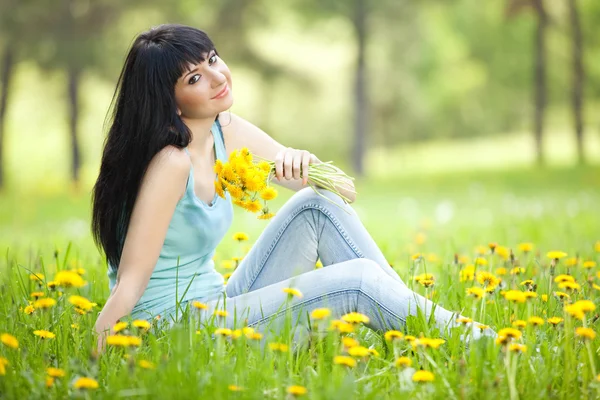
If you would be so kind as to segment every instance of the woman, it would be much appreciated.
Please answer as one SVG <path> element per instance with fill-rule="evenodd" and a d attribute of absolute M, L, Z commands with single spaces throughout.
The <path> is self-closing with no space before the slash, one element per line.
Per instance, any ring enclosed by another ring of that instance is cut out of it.
<path fill-rule="evenodd" d="M 233 103 L 231 73 L 205 33 L 194 28 L 177 25 L 162 25 L 139 35 L 130 49 L 115 92 L 112 121 L 104 149 L 99 176 L 93 191 L 93 231 L 95 240 L 107 255 L 111 293 L 96 322 L 96 332 L 107 334 L 119 319 L 126 316 L 148 319 L 160 314 L 163 318 L 176 318 L 181 308 L 195 300 L 209 305 L 202 313 L 209 315 L 218 308 L 229 312 L 223 323 L 228 326 L 281 326 L 287 312 L 305 328 L 304 316 L 314 308 L 329 307 L 335 317 L 356 310 L 371 317 L 368 327 L 380 330 L 401 328 L 409 314 L 416 314 L 417 306 L 429 316 L 433 311 L 436 327 L 456 326 L 456 315 L 411 291 L 391 267 L 351 207 L 331 192 L 321 189 L 322 194 L 340 205 L 345 211 L 315 193 L 306 183 L 310 177 L 299 173 L 320 160 L 308 151 L 286 148 L 254 125 L 231 113 L 223 114 Z M 229 153 L 243 147 L 262 157 L 276 160 L 276 183 L 296 192 L 271 221 L 225 285 L 212 260 L 216 248 L 232 222 L 232 204 L 229 194 L 223 199 L 215 193 L 213 166 L 217 158 L 226 162 Z M 304 295 L 289 300 L 283 288 L 294 287 Z M 354 201 L 354 192 L 340 187 L 343 194 Z M 488 329 L 482 333 L 474 329 L 473 336 L 495 333 Z M 318 257 L 325 268 L 314 269 Z M 100 335 L 98 346 L 102 348 L 104 335 Z"/>

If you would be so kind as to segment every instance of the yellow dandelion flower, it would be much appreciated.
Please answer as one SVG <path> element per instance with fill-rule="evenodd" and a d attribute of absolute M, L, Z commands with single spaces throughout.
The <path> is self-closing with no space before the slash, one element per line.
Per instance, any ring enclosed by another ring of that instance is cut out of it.
<path fill-rule="evenodd" d="M 55 289 L 58 284 L 59 283 L 55 281 L 51 281 L 47 283 L 47 287 L 51 290 L 55 290 Z"/>
<path fill-rule="evenodd" d="M 289 348 L 287 344 L 281 343 L 269 343 L 269 348 L 273 351 L 280 352 L 285 353 L 283 352 L 288 352 Z"/>
<path fill-rule="evenodd" d="M 547 253 L 547 257 L 551 259 L 558 260 L 567 256 L 568 254 L 564 252 L 560 251 L 551 251 Z"/>
<path fill-rule="evenodd" d="M 482 299 L 480 298 L 484 297 L 485 293 L 484 289 L 483 289 L 479 287 L 471 287 L 466 290 L 466 292 L 468 296 L 472 296 L 477 299 Z"/>
<path fill-rule="evenodd" d="M 43 339 L 50 339 L 55 338 L 55 334 L 49 331 L 45 330 L 36 330 L 32 333 L 35 335 Z"/>
<path fill-rule="evenodd" d="M 565 306 L 565 310 L 570 316 L 578 319 L 583 320 L 585 316 L 585 313 L 577 306 L 573 304 L 572 304 Z"/>
<path fill-rule="evenodd" d="M 478 266 L 487 266 L 488 264 L 488 260 L 482 257 L 478 257 L 474 260 L 474 264 Z"/>
<path fill-rule="evenodd" d="M 47 309 L 52 307 L 56 304 L 56 300 L 52 298 L 40 298 L 33 303 L 34 308 L 39 309 Z"/>
<path fill-rule="evenodd" d="M 410 367 L 412 364 L 412 360 L 409 358 L 405 356 L 404 356 L 397 358 L 395 361 L 395 366 L 398 367 L 405 367 L 403 368 Z"/>
<path fill-rule="evenodd" d="M 516 320 L 512 322 L 512 325 L 517 328 L 521 329 L 526 327 L 527 323 L 526 321 L 522 320 Z"/>
<path fill-rule="evenodd" d="M 433 338 L 435 339 L 427 338 L 419 338 L 412 341 L 411 342 L 413 349 L 418 347 L 420 346 L 426 348 L 438 349 L 440 345 L 445 343 L 445 339 Z"/>
<path fill-rule="evenodd" d="M 220 197 L 223 199 L 225 199 L 224 185 L 222 181 L 220 180 L 215 180 L 214 183 L 215 193 Z"/>
<path fill-rule="evenodd" d="M 542 301 L 547 302 L 548 300 L 548 295 L 546 294 L 542 294 L 541 297 Z"/>
<path fill-rule="evenodd" d="M 580 260 L 576 257 L 570 257 L 572 258 L 567 258 L 565 261 L 565 265 L 569 267 L 573 267 L 577 265 L 579 261 Z"/>
<path fill-rule="evenodd" d="M 521 267 L 515 267 L 511 269 L 510 272 L 511 275 L 519 275 L 525 273 L 525 268 Z"/>
<path fill-rule="evenodd" d="M 516 343 L 511 343 L 508 347 L 509 351 L 519 353 L 525 353 L 527 350 L 527 346 L 525 345 L 520 344 Z"/>
<path fill-rule="evenodd" d="M 236 385 L 231 384 L 229 385 L 228 386 L 228 390 L 231 391 L 235 392 L 239 392 L 244 390 L 244 388 Z"/>
<path fill-rule="evenodd" d="M 87 283 L 80 275 L 73 271 L 63 270 L 65 271 L 60 271 L 55 275 L 54 280 L 57 284 L 59 286 L 67 288 L 73 287 L 78 288 L 85 286 Z"/>
<path fill-rule="evenodd" d="M 570 299 L 570 296 L 566 293 L 558 291 L 556 291 L 553 293 L 555 297 L 556 297 L 560 300 Z"/>
<path fill-rule="evenodd" d="M 576 328 L 576 335 L 585 340 L 593 340 L 596 336 L 596 334 L 593 329 L 584 327 L 580 327 Z"/>
<path fill-rule="evenodd" d="M 68 301 L 73 305 L 85 311 L 89 311 L 90 310 L 94 307 L 95 303 L 93 303 L 84 297 L 76 295 L 73 295 L 69 297 Z"/>
<path fill-rule="evenodd" d="M 537 316 L 533 316 L 528 319 L 528 323 L 534 326 L 540 326 L 544 324 L 544 320 L 541 318 Z"/>
<path fill-rule="evenodd" d="M 560 317 L 552 317 L 547 319 L 547 322 L 554 326 L 555 326 L 564 321 L 564 319 Z"/>
<path fill-rule="evenodd" d="M 198 301 L 193 301 L 191 305 L 197 309 L 199 309 L 203 310 L 208 309 L 208 305 L 204 303 L 202 303 Z"/>
<path fill-rule="evenodd" d="M 219 328 L 214 331 L 215 335 L 224 336 L 228 337 L 231 336 L 232 336 L 232 330 L 228 328 Z"/>
<path fill-rule="evenodd" d="M 326 318 L 330 316 L 331 314 L 331 310 L 327 308 L 317 308 L 312 311 L 310 315 L 311 318 L 317 320 L 321 320 Z"/>
<path fill-rule="evenodd" d="M 471 281 L 475 280 L 474 279 L 475 273 L 475 269 L 473 265 L 467 265 L 466 267 L 460 270 L 459 274 L 459 278 L 460 282 Z"/>
<path fill-rule="evenodd" d="M 139 320 L 139 319 L 133 321 L 132 325 L 137 328 L 145 331 L 149 330 L 151 326 L 150 322 L 149 322 L 146 320 Z"/>
<path fill-rule="evenodd" d="M 342 320 L 349 323 L 354 324 L 362 323 L 366 324 L 370 321 L 369 317 L 363 314 L 356 312 L 351 312 L 342 316 Z"/>
<path fill-rule="evenodd" d="M 302 298 L 303 296 L 303 294 L 298 289 L 292 288 L 283 288 L 282 290 L 283 292 L 288 294 L 290 298 L 296 296 L 294 297 Z"/>
<path fill-rule="evenodd" d="M 259 219 L 262 220 L 267 220 L 272 218 L 276 215 L 274 213 L 266 212 L 268 213 L 264 213 L 256 217 Z"/>
<path fill-rule="evenodd" d="M 349 367 L 355 367 L 357 364 L 357 360 L 349 356 L 335 356 L 333 360 L 334 364 L 339 365 L 343 365 Z"/>
<path fill-rule="evenodd" d="M 64 370 L 59 368 L 49 367 L 46 370 L 48 376 L 55 378 L 61 378 L 66 376 L 66 374 Z"/>
<path fill-rule="evenodd" d="M 3 333 L 0 337 L 0 342 L 1 342 L 6 346 L 11 348 L 16 349 L 19 347 L 19 343 L 18 339 L 14 336 L 10 334 L 6 333 Z"/>
<path fill-rule="evenodd" d="M 517 290 L 509 290 L 504 293 L 504 298 L 509 301 L 511 301 L 517 303 L 523 303 L 526 301 L 526 297 L 524 293 L 524 292 Z"/>
<path fill-rule="evenodd" d="M 554 278 L 554 282 L 558 283 L 567 282 L 575 282 L 575 279 L 570 275 L 562 274 L 560 275 L 559 275 Z"/>
<path fill-rule="evenodd" d="M 96 389 L 99 387 L 98 383 L 95 379 L 87 377 L 80 377 L 73 383 L 73 387 L 76 389 Z"/>
<path fill-rule="evenodd" d="M 222 317 L 226 317 L 228 316 L 228 312 L 225 310 L 215 310 L 213 314 L 216 316 Z"/>
<path fill-rule="evenodd" d="M 472 322 L 474 321 L 470 318 L 464 317 L 460 317 L 456 319 L 456 322 L 464 324 L 467 324 Z"/>
<path fill-rule="evenodd" d="M 247 233 L 243 232 L 237 232 L 233 234 L 233 240 L 235 240 L 239 242 L 246 241 L 250 240 L 249 239 L 249 237 Z"/>
<path fill-rule="evenodd" d="M 144 369 L 155 369 L 156 367 L 156 365 L 154 363 L 147 360 L 139 360 L 138 362 L 138 366 Z"/>
<path fill-rule="evenodd" d="M 402 332 L 395 330 L 390 330 L 386 332 L 385 331 L 384 337 L 386 341 L 391 341 L 399 339 L 401 339 L 405 336 L 404 335 Z"/>
<path fill-rule="evenodd" d="M 482 331 L 487 329 L 491 327 L 490 326 L 481 324 L 477 324 L 476 326 Z"/>
<path fill-rule="evenodd" d="M 264 200 L 268 201 L 276 198 L 278 194 L 277 190 L 270 186 L 269 186 L 265 188 L 260 192 L 260 197 Z"/>
<path fill-rule="evenodd" d="M 118 335 L 109 335 L 106 339 L 107 346 L 108 345 L 120 347 L 125 347 L 129 346 L 129 341 L 128 336 L 120 334 L 116 334 Z"/>
<path fill-rule="evenodd" d="M 434 375 L 432 372 L 425 370 L 420 370 L 418 371 L 417 371 L 413 374 L 412 379 L 415 382 L 419 382 L 421 383 L 426 382 L 430 382 L 434 381 Z"/>
<path fill-rule="evenodd" d="M 247 200 L 242 202 L 242 207 L 245 209 L 250 212 L 254 213 L 259 211 L 263 208 L 259 200 Z"/>
<path fill-rule="evenodd" d="M 33 292 L 29 295 L 35 299 L 40 298 L 45 296 L 45 294 L 44 292 L 36 291 L 38 292 Z"/>
<path fill-rule="evenodd" d="M 51 388 L 54 384 L 55 378 L 51 377 L 52 376 L 47 376 L 45 380 L 45 384 L 46 388 Z"/>
<path fill-rule="evenodd" d="M 35 281 L 39 283 L 42 283 L 45 278 L 45 275 L 41 273 L 33 273 L 29 275 L 31 281 Z"/>
<path fill-rule="evenodd" d="M 600 241 L 597 241 L 594 246 L 594 248 L 596 252 L 600 252 Z"/>
<path fill-rule="evenodd" d="M 503 246 L 498 246 L 495 251 L 496 254 L 501 258 L 505 260 L 508 260 L 510 256 L 511 252 L 512 251 L 508 248 Z"/>
<path fill-rule="evenodd" d="M 570 281 L 567 281 L 559 283 L 558 287 L 562 289 L 566 289 L 570 291 L 579 291 L 581 287 L 578 283 Z"/>
<path fill-rule="evenodd" d="M 497 286 L 500 282 L 500 280 L 493 274 L 485 271 L 481 271 L 476 274 L 476 279 L 482 286 L 493 287 Z"/>
<path fill-rule="evenodd" d="M 538 294 L 536 292 L 532 292 L 528 291 L 523 293 L 525 294 L 524 295 L 526 299 L 531 298 L 537 298 Z"/>
<path fill-rule="evenodd" d="M 340 333 L 352 333 L 354 330 L 354 325 L 350 323 L 340 320 L 333 320 L 332 322 L 331 320 L 330 330 L 336 330 Z"/>
<path fill-rule="evenodd" d="M 5 358 L 0 356 L 0 376 L 4 376 L 6 373 L 6 366 L 9 365 L 9 361 Z"/>
<path fill-rule="evenodd" d="M 533 243 L 527 242 L 523 243 L 520 243 L 518 246 L 519 251 L 526 253 L 530 252 L 532 251 L 534 246 Z"/>
<path fill-rule="evenodd" d="M 424 273 L 414 277 L 414 280 L 417 282 L 425 281 L 429 280 L 432 281 L 435 279 L 433 274 L 429 273 Z"/>
<path fill-rule="evenodd" d="M 590 260 L 586 260 L 588 261 L 583 262 L 582 266 L 587 269 L 595 268 L 597 264 L 595 263 L 597 262 Z"/>
<path fill-rule="evenodd" d="M 342 343 L 344 347 L 349 348 L 353 347 L 360 346 L 360 343 L 356 339 L 349 337 L 343 337 L 342 339 Z"/>
<path fill-rule="evenodd" d="M 355 346 L 348 349 L 348 353 L 352 356 L 359 357 L 365 357 L 369 355 L 370 354 L 369 350 L 365 347 L 361 346 Z"/>
<path fill-rule="evenodd" d="M 116 333 L 120 332 L 127 328 L 128 327 L 128 323 L 126 322 L 117 322 L 113 327 L 113 331 Z"/>
<path fill-rule="evenodd" d="M 572 304 L 577 307 L 581 310 L 581 311 L 585 313 L 597 310 L 595 305 L 592 301 L 588 300 L 580 300 Z"/>

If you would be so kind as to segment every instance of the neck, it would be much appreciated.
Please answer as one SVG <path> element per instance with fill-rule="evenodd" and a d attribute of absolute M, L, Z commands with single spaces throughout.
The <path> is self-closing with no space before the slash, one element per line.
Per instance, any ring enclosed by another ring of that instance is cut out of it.
<path fill-rule="evenodd" d="M 192 134 L 192 139 L 188 146 L 189 151 L 194 154 L 204 157 L 211 157 L 213 145 L 214 144 L 211 132 L 211 128 L 214 122 L 214 117 L 205 119 L 192 119 L 182 118 L 184 122 L 188 127 Z"/>

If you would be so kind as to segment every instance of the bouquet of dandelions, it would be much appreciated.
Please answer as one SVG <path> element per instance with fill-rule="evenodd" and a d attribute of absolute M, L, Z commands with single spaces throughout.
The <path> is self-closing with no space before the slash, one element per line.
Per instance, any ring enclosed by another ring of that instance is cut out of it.
<path fill-rule="evenodd" d="M 277 191 L 269 184 L 275 173 L 275 162 L 253 155 L 246 147 L 231 153 L 228 162 L 224 163 L 217 159 L 213 169 L 217 175 L 214 183 L 216 192 L 220 197 L 225 198 L 225 191 L 229 192 L 233 203 L 252 213 L 260 212 L 257 219 L 270 219 L 275 215 L 270 211 L 267 201 L 277 198 Z M 335 204 L 339 205 L 317 191 L 316 185 L 337 194 L 348 204 L 349 199 L 340 193 L 336 186 L 347 185 L 351 178 L 329 161 L 309 165 L 308 172 L 308 183 L 316 193 Z"/>

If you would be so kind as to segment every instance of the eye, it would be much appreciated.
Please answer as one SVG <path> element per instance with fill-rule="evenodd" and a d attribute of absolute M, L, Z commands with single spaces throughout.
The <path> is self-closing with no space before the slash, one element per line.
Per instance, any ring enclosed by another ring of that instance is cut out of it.
<path fill-rule="evenodd" d="M 211 65 L 215 63 L 216 61 L 217 63 L 217 56 L 218 55 L 214 54 L 209 58 L 209 65 Z"/>
<path fill-rule="evenodd" d="M 192 76 L 189 81 L 189 84 L 193 84 L 197 82 L 200 79 L 201 75 L 197 74 L 196 74 Z"/>

